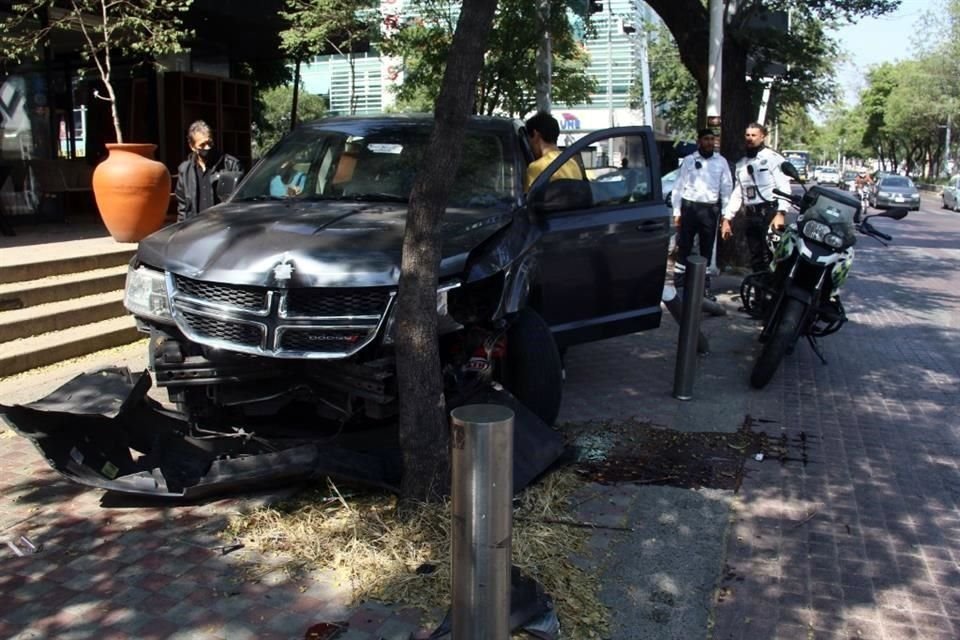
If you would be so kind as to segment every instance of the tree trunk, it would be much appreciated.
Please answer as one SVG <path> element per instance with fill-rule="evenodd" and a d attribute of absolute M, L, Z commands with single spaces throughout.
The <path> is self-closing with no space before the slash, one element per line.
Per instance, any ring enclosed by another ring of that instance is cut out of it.
<path fill-rule="evenodd" d="M 463 3 L 435 109 L 435 125 L 425 155 L 412 189 L 403 246 L 399 294 L 397 304 L 396 346 L 400 413 L 399 432 L 403 461 L 401 495 L 402 505 L 435 499 L 447 493 L 449 485 L 449 435 L 442 383 L 437 335 L 436 291 L 441 250 L 439 227 L 461 158 L 461 140 L 476 96 L 475 87 L 482 66 L 497 0 L 473 0 Z"/>

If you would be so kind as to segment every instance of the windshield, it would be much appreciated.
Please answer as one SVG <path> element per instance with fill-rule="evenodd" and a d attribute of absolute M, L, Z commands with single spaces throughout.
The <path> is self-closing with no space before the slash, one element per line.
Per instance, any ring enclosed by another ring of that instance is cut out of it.
<path fill-rule="evenodd" d="M 826 190 L 812 189 L 805 198 L 810 204 L 804 209 L 802 217 L 803 221 L 816 220 L 830 226 L 832 232 L 844 238 L 845 245 L 849 246 L 855 244 L 855 228 L 854 221 L 858 206 L 854 200 L 840 196 L 835 197 Z"/>
<path fill-rule="evenodd" d="M 914 186 L 908 178 L 902 177 L 889 177 L 887 178 L 883 178 L 880 185 L 881 188 L 910 188 Z"/>
<path fill-rule="evenodd" d="M 362 136 L 308 128 L 298 130 L 283 140 L 254 169 L 235 194 L 233 201 L 269 200 L 339 200 L 404 203 L 408 200 L 415 176 L 429 140 L 430 126 L 392 123 L 366 132 Z M 462 142 L 463 156 L 449 204 L 454 207 L 487 208 L 511 202 L 514 196 L 513 165 L 508 161 L 501 139 L 492 133 L 468 132 Z"/>

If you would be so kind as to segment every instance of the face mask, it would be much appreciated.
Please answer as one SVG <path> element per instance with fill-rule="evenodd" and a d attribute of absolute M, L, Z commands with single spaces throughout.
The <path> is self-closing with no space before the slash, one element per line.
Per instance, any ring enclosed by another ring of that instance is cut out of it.
<path fill-rule="evenodd" d="M 203 148 L 195 150 L 197 154 L 200 158 L 207 159 L 211 154 L 211 148 Z"/>

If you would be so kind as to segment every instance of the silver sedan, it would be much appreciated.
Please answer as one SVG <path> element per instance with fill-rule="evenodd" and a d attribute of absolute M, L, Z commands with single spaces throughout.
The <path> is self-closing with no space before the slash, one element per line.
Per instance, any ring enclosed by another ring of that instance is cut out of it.
<path fill-rule="evenodd" d="M 910 179 L 904 176 L 892 175 L 887 175 L 880 178 L 869 195 L 869 203 L 872 208 L 882 209 L 892 207 L 907 207 L 912 210 L 919 210 L 920 204 L 920 195 L 918 190 Z"/>
<path fill-rule="evenodd" d="M 953 176 L 944 187 L 941 195 L 943 208 L 950 209 L 957 211 L 958 209 L 958 202 L 960 202 L 960 176 Z"/>

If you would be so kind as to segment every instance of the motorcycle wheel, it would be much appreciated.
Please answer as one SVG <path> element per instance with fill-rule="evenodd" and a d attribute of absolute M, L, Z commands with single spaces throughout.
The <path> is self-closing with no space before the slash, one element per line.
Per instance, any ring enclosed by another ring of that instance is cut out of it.
<path fill-rule="evenodd" d="M 761 389 L 767 385 L 777 370 L 783 358 L 793 346 L 796 338 L 798 328 L 804 312 L 804 304 L 792 298 L 784 300 L 784 306 L 778 323 L 768 340 L 764 344 L 761 352 L 756 361 L 751 374 L 750 383 L 754 388 Z"/>

